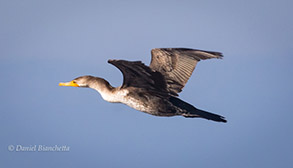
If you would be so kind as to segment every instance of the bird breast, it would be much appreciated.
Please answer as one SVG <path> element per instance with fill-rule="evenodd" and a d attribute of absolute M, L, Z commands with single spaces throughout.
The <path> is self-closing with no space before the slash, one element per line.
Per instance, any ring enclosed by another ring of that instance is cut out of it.
<path fill-rule="evenodd" d="M 126 89 L 116 89 L 118 90 L 110 91 L 99 91 L 101 95 L 104 100 L 113 103 L 122 103 L 127 105 L 137 110 L 145 112 L 150 112 L 157 111 L 155 104 L 159 102 L 158 98 L 156 97 L 154 97 L 150 99 L 143 99 L 138 96 L 133 96 L 137 93 L 136 92 L 129 95 L 129 92 L 133 92 Z"/>
<path fill-rule="evenodd" d="M 101 95 L 104 100 L 112 103 L 122 103 L 127 95 L 128 93 L 128 91 L 124 89 L 121 90 L 109 91 L 100 92 Z"/>

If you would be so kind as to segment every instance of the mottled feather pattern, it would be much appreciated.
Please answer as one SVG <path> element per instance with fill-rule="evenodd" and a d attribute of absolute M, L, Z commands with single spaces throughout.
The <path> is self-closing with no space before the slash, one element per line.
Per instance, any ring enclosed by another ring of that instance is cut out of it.
<path fill-rule="evenodd" d="M 191 49 L 185 48 L 158 48 L 151 51 L 152 55 L 152 59 L 151 61 L 150 68 L 161 73 L 165 77 L 167 85 L 169 91 L 172 95 L 177 96 L 179 92 L 181 92 L 183 88 L 192 74 L 198 61 L 206 59 L 215 58 L 221 58 L 222 54 L 218 52 L 214 52 L 198 50 Z"/>

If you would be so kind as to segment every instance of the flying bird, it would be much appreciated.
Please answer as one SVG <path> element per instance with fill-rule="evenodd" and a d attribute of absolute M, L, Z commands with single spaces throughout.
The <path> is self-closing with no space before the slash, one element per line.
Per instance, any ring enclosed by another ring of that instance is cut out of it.
<path fill-rule="evenodd" d="M 123 103 L 137 110 L 156 116 L 183 116 L 189 118 L 193 118 L 197 117 L 220 122 L 227 122 L 223 116 L 215 114 L 196 108 L 190 104 L 178 98 L 178 93 L 180 93 L 195 69 L 196 64 L 201 60 L 216 58 L 223 58 L 222 54 L 218 52 L 205 51 L 201 50 L 184 48 L 156 48 L 151 50 L 152 59 L 149 67 L 140 61 L 112 60 L 108 60 L 109 63 L 117 67 L 123 73 L 123 84 L 119 87 L 114 87 L 109 84 L 109 82 L 102 78 L 91 76 L 84 76 L 78 77 L 71 81 L 66 83 L 59 83 L 60 86 L 86 87 L 91 88 L 99 92 L 102 98 L 106 101 L 114 103 Z"/>

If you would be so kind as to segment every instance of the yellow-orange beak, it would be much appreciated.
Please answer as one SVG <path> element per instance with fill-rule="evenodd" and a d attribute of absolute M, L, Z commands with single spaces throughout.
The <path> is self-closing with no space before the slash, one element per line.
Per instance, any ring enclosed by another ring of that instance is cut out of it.
<path fill-rule="evenodd" d="M 78 87 L 80 86 L 73 81 L 69 81 L 71 82 L 63 83 L 59 83 L 59 86 L 67 86 Z"/>

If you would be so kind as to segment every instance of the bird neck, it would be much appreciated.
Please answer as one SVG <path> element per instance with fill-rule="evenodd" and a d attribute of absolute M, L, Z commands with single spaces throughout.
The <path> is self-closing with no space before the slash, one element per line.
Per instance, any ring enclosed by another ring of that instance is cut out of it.
<path fill-rule="evenodd" d="M 118 94 L 117 96 L 117 90 L 119 89 L 112 86 L 105 80 L 103 81 L 98 81 L 94 83 L 90 84 L 89 83 L 89 87 L 95 90 L 100 93 L 100 94 L 105 101 L 116 103 L 116 102 L 120 102 L 121 96 L 120 98 Z"/>

